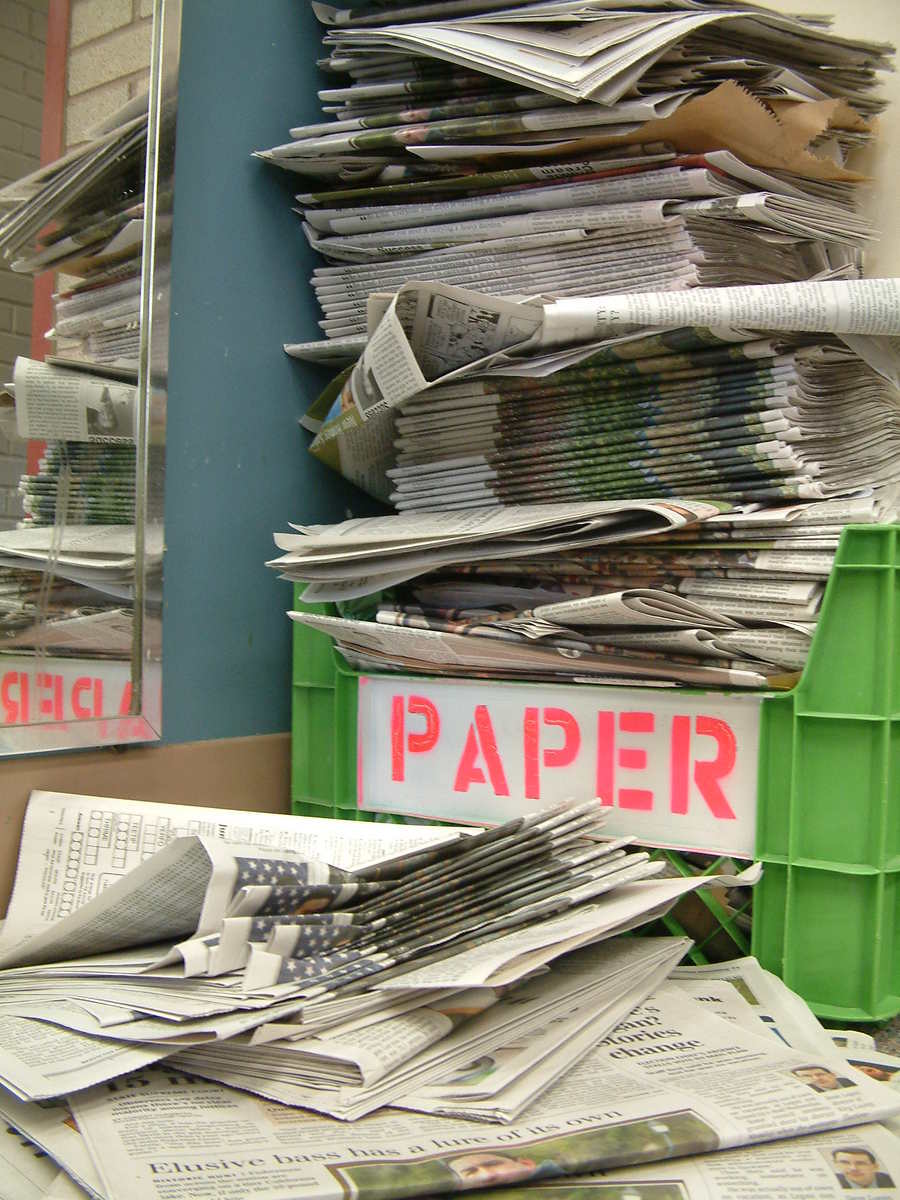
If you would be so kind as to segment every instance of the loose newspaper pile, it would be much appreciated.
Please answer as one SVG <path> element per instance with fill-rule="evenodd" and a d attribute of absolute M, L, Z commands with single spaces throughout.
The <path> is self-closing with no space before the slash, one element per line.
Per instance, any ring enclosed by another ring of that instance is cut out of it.
<path fill-rule="evenodd" d="M 604 839 L 593 803 L 565 806 L 486 831 L 344 823 L 35 792 L 29 805 L 14 893 L 0 950 L 0 1116 L 15 1133 L 0 1149 L 10 1200 L 87 1195 L 103 1200 L 430 1196 L 490 1186 L 509 1200 L 546 1188 L 572 1196 L 753 1199 L 761 1194 L 835 1196 L 848 1186 L 876 1186 L 889 1196 L 900 1179 L 900 1144 L 886 1124 L 900 1111 L 900 1095 L 887 1084 L 897 1066 L 868 1048 L 852 1050 L 852 1066 L 801 1001 L 752 959 L 701 968 L 676 966 L 690 945 L 686 938 L 612 936 L 658 914 L 695 886 L 747 885 L 757 877 L 668 879 L 623 840 Z M 53 1161 L 35 1160 L 30 1142 Z"/>

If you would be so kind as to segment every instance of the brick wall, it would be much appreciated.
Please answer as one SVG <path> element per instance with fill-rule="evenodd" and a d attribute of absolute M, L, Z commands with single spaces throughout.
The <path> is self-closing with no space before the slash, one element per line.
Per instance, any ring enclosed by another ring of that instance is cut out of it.
<path fill-rule="evenodd" d="M 153 0 L 72 0 L 68 57 L 65 135 L 67 148 L 86 139 L 91 128 L 146 88 L 148 83 Z"/>
<path fill-rule="evenodd" d="M 0 187 L 30 172 L 39 165 L 42 116 L 42 100 L 48 0 L 0 0 Z M 11 380 L 13 363 L 17 355 L 30 353 L 32 278 L 0 267 L 0 383 Z M 10 527 L 20 510 L 17 489 L 18 478 L 24 469 L 24 451 L 20 443 L 10 442 L 0 431 L 0 528 Z"/>

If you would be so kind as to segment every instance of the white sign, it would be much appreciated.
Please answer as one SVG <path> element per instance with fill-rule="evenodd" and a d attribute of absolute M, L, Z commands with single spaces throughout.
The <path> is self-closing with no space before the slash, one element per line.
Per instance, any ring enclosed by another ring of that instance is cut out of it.
<path fill-rule="evenodd" d="M 648 844 L 753 857 L 755 843 L 760 695 L 657 693 L 634 689 L 481 682 L 361 676 L 358 699 L 357 802 L 363 810 L 471 823 L 496 824 L 567 798 L 599 797 L 613 809 L 607 829 L 614 835 L 629 834 Z"/>

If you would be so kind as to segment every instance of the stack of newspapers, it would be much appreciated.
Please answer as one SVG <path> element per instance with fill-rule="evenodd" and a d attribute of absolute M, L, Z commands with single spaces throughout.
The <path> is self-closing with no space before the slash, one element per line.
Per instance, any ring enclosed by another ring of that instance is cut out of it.
<path fill-rule="evenodd" d="M 380 594 L 374 609 L 342 617 L 306 612 L 290 613 L 297 622 L 332 635 L 355 666 L 383 670 L 411 669 L 434 673 L 482 672 L 556 680 L 598 677 L 606 682 L 675 682 L 736 687 L 791 687 L 806 662 L 843 525 L 875 523 L 883 515 L 871 499 L 859 499 L 718 515 L 664 534 L 570 550 L 508 558 L 457 562 L 419 575 Z M 296 559 L 284 568 L 290 578 L 307 578 L 315 572 Z M 318 581 L 310 586 L 313 596 L 340 598 L 340 589 Z"/>
<path fill-rule="evenodd" d="M 55 296 L 55 328 L 46 334 L 58 338 L 60 354 L 79 360 L 136 367 L 138 354 L 139 293 L 144 225 L 144 175 L 147 133 L 146 96 L 131 102 L 100 129 L 90 141 L 0 190 L 0 250 L 13 270 L 34 276 L 49 270 L 65 272 L 65 282 Z"/>
<path fill-rule="evenodd" d="M 0 191 L 0 252 L 14 271 L 33 276 L 56 271 L 53 328 L 43 331 L 55 351 L 43 362 L 19 356 L 12 381 L 1 381 L 14 408 L 18 437 L 44 446 L 18 484 L 23 507 L 19 528 L 0 550 L 5 568 L 44 571 L 36 609 L 26 608 L 2 648 L 18 653 L 51 650 L 55 654 L 127 657 L 132 614 L 121 606 L 134 592 L 137 379 L 140 350 L 141 278 L 145 232 L 144 203 L 148 125 L 147 96 L 137 96 L 92 133 L 90 140 Z M 170 197 L 159 198 L 156 228 L 158 245 L 170 235 Z M 160 551 L 153 548 L 148 573 L 158 575 Z"/>
<path fill-rule="evenodd" d="M 134 524 L 136 372 L 82 364 L 62 366 L 20 357 L 16 359 L 11 389 L 19 438 L 46 443 L 34 471 L 21 477 L 19 489 L 23 502 L 23 525 L 54 525 L 57 521 L 84 524 Z"/>
<path fill-rule="evenodd" d="M 341 378 L 312 451 L 401 510 L 395 515 L 275 535 L 282 554 L 271 563 L 287 579 L 306 584 L 304 601 L 343 603 L 340 614 L 292 612 L 293 619 L 331 635 L 355 667 L 500 677 L 783 688 L 793 686 L 806 661 L 843 526 L 896 520 L 900 485 L 900 361 L 896 356 L 898 280 L 869 280 L 635 294 L 521 304 L 439 285 L 406 285 L 387 307 L 356 367 Z"/>
<path fill-rule="evenodd" d="M 116 1200 L 210 1196 L 230 1199 L 434 1196 L 489 1186 L 519 1200 L 552 1185 L 554 1197 L 753 1200 L 760 1195 L 836 1197 L 849 1185 L 891 1189 L 900 1177 L 900 1142 L 887 1124 L 900 1112 L 900 1097 L 890 1084 L 899 1064 L 869 1048 L 841 1050 L 797 996 L 750 958 L 717 966 L 677 966 L 691 944 L 684 937 L 614 935 L 649 921 L 697 886 L 752 885 L 758 868 L 737 877 L 668 878 L 623 839 L 604 839 L 594 802 L 561 806 L 485 831 L 335 822 L 36 792 L 29 803 L 0 969 L 0 1116 L 17 1136 L 0 1147 L 0 1159 L 19 1196 Z M 31 867 L 61 857 L 66 863 L 67 891 Z M 32 1161 L 38 1146 L 54 1165 Z"/>
<path fill-rule="evenodd" d="M 327 30 L 324 68 L 348 82 L 318 92 L 327 120 L 291 128 L 289 142 L 258 152 L 260 157 L 317 185 L 295 196 L 309 242 L 328 262 L 312 274 L 326 341 L 291 345 L 289 353 L 323 362 L 350 361 L 363 347 L 369 295 L 394 291 L 410 279 L 436 281 L 503 295 L 570 295 L 802 280 L 824 273 L 853 275 L 874 229 L 855 210 L 861 176 L 845 166 L 846 155 L 873 137 L 868 119 L 882 109 L 877 73 L 890 67 L 891 46 L 833 36 L 822 17 L 787 17 L 756 5 L 608 3 L 525 3 L 500 6 L 472 1 L 364 10 L 312 5 Z"/>

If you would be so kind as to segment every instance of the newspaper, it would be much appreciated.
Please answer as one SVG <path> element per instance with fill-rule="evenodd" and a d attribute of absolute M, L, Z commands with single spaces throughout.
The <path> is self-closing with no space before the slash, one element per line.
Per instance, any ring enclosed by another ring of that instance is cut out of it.
<path fill-rule="evenodd" d="M 51 439 L 108 443 L 133 442 L 135 437 L 136 403 L 136 386 L 78 371 L 67 370 L 20 356 L 15 360 L 14 373 L 16 419 L 19 436 L 24 439 Z"/>
<path fill-rule="evenodd" d="M 452 1069 L 538 1020 L 547 1006 L 563 1007 L 568 980 L 554 1000 L 539 989 L 535 1006 L 496 1007 L 496 991 L 543 969 L 549 961 L 657 918 L 687 890 L 721 882 L 720 877 L 664 880 L 645 886 L 662 868 L 645 853 L 627 853 L 627 840 L 596 836 L 606 810 L 594 800 L 580 805 L 563 804 L 461 840 L 456 838 L 349 872 L 281 848 L 239 845 L 194 834 L 175 838 L 63 918 L 23 941 L 14 925 L 0 978 L 0 1080 L 20 1100 L 43 1100 L 102 1082 L 191 1047 L 212 1047 L 195 1068 L 203 1074 L 236 1067 L 239 1080 L 264 1066 L 263 1090 L 280 1081 L 290 1085 L 276 1096 L 353 1119 L 396 1098 L 440 1069 Z M 664 958 L 667 973 L 676 952 L 647 943 L 632 947 L 642 962 L 617 977 L 565 1034 L 584 1038 L 583 1019 L 596 1031 L 607 1010 L 650 980 Z M 51 828 L 42 874 L 51 880 L 64 841 L 56 796 L 34 806 Z M 229 921 L 249 946 L 230 963 L 219 962 Z M 319 1075 L 324 1086 L 341 1085 L 335 1098 L 319 1103 L 306 1090 Z M 264 1025 L 265 1036 L 250 1043 L 248 1064 L 242 1062 L 240 1040 Z M 471 1028 L 449 1015 L 493 1009 Z M 130 822 L 130 851 L 142 858 L 140 826 Z M 103 878 L 102 854 L 97 846 L 84 852 Z M 165 806 L 150 806 L 146 815 L 157 825 L 167 816 Z M 292 1042 L 266 1050 L 274 1035 L 289 1036 Z M 734 882 L 736 886 L 757 881 L 757 868 Z M 119 832 L 109 823 L 115 866 Z M 341 1037 L 352 1058 L 341 1065 Z M 39 842 L 25 833 L 33 857 Z M 355 1091 L 347 1071 L 360 1072 Z M 84 847 L 81 829 L 71 843 Z"/>
<path fill-rule="evenodd" d="M 745 957 L 727 962 L 697 966 L 676 967 L 671 976 L 672 983 L 703 987 L 710 982 L 725 982 L 733 986 L 753 1011 L 754 1017 L 789 1046 L 811 1053 L 826 1052 L 832 1050 L 833 1042 L 831 1036 L 821 1025 L 801 998 L 787 987 L 778 977 L 761 967 L 755 958 Z"/>
<path fill-rule="evenodd" d="M 399 290 L 343 388 L 344 405 L 353 405 L 362 420 L 442 382 L 497 368 L 512 357 L 578 342 L 594 344 L 607 337 L 639 327 L 697 327 L 817 332 L 884 337 L 900 337 L 900 279 L 870 279 L 818 283 L 808 282 L 722 288 L 697 288 L 682 292 L 638 293 L 546 302 L 534 300 L 515 303 L 449 286 L 410 283 Z"/>
<path fill-rule="evenodd" d="M 674 1162 L 609 1171 L 593 1176 L 547 1183 L 540 1181 L 526 1189 L 500 1189 L 492 1194 L 501 1200 L 597 1200 L 752 1200 L 777 1196 L 779 1200 L 838 1199 L 848 1190 L 861 1189 L 882 1197 L 897 1196 L 900 1185 L 900 1140 L 883 1125 L 865 1124 L 843 1130 L 714 1154 L 699 1155 Z"/>
<path fill-rule="evenodd" d="M 553 969 L 502 994 L 491 988 L 466 989 L 426 1008 L 344 1035 L 338 1026 L 320 1041 L 323 1059 L 317 1070 L 308 1058 L 316 1043 L 299 1041 L 264 1052 L 260 1047 L 216 1046 L 189 1051 L 173 1060 L 174 1066 L 280 1101 L 353 1121 L 389 1104 L 418 1108 L 409 1099 L 409 1092 L 502 1050 L 511 1040 L 521 1040 L 518 1070 L 513 1076 L 531 1073 L 515 1097 L 505 1096 L 485 1119 L 508 1119 L 499 1110 L 505 1102 L 514 1116 L 586 1053 L 663 980 L 687 948 L 684 939 L 639 939 L 619 939 L 585 949 L 556 963 Z M 363 1077 L 339 1069 L 341 1059 Z M 559 1018 L 547 1027 L 547 1016 L 552 1013 Z"/>
<path fill-rule="evenodd" d="M 472 1122 L 394 1112 L 373 1116 L 345 1131 L 328 1121 L 164 1071 L 139 1073 L 128 1086 L 90 1090 L 72 1097 L 72 1108 L 112 1200 L 194 1196 L 200 1179 L 209 1197 L 272 1199 L 290 1194 L 310 1197 L 435 1195 L 493 1184 L 508 1184 L 694 1154 L 879 1120 L 900 1108 L 887 1089 L 825 1054 L 815 1064 L 843 1081 L 835 1091 L 817 1092 L 802 1079 L 811 1065 L 805 1056 L 721 1019 L 669 987 L 663 987 L 547 1094 L 535 1116 L 498 1129 Z"/>
<path fill-rule="evenodd" d="M 375 622 L 332 617 L 310 613 L 289 611 L 291 620 L 334 637 L 338 646 L 376 669 L 419 671 L 456 674 L 477 671 L 532 678 L 579 675 L 605 682 L 668 679 L 688 684 L 746 688 L 781 687 L 792 686 L 793 680 L 781 672 L 764 673 L 763 669 L 683 663 L 648 657 L 643 661 L 614 646 L 594 647 L 560 639 L 554 641 L 505 640 L 501 637 L 474 637 L 450 632 L 385 625 Z"/>
<path fill-rule="evenodd" d="M 572 1016 L 553 1004 L 548 1024 L 522 1037 L 521 1033 L 514 1039 L 465 1063 L 450 1076 L 444 1073 L 437 1084 L 420 1088 L 395 1103 L 400 1107 L 417 1111 L 491 1121 L 507 1122 L 514 1120 L 591 1048 L 661 984 L 671 969 L 665 957 L 653 975 L 639 986 L 620 988 L 600 1021 L 577 1010 Z M 553 969 L 557 976 L 591 967 L 598 957 L 598 948 L 590 948 L 559 959 Z M 654 938 L 627 938 L 605 943 L 599 950 L 600 955 L 628 954 L 637 959 Z M 674 939 L 667 956 L 682 957 L 689 947 L 685 940 Z M 536 980 L 512 993 L 516 1005 L 522 1002 L 524 992 L 541 988 L 542 980 Z"/>
<path fill-rule="evenodd" d="M 638 501 L 626 500 L 569 504 L 530 504 L 474 509 L 461 513 L 417 513 L 353 520 L 331 527 L 294 527 L 298 533 L 274 535 L 277 546 L 286 553 L 267 564 L 282 571 L 286 577 L 313 583 L 306 600 L 349 598 L 378 590 L 445 564 L 543 554 L 652 534 L 700 521 L 729 506 L 699 501 Z"/>
<path fill-rule="evenodd" d="M 41 1151 L 51 1161 L 63 1169 L 76 1186 L 81 1188 L 96 1200 L 106 1200 L 103 1186 L 80 1133 L 65 1102 L 24 1103 L 6 1092 L 0 1094 L 0 1118 Z"/>
<path fill-rule="evenodd" d="M 26 943 L 51 932 L 56 924 L 90 903 L 97 905 L 98 919 L 109 932 L 116 932 L 117 909 L 103 898 L 111 884 L 176 839 L 199 833 L 209 843 L 266 850 L 273 858 L 278 854 L 316 855 L 346 869 L 367 865 L 386 856 L 451 840 L 466 832 L 458 828 L 405 826 L 347 822 L 270 813 L 254 813 L 37 791 L 32 793 L 26 813 L 14 887 L 0 941 L 0 960 L 7 966 Z M 158 912 L 148 912 L 143 930 L 148 941 L 159 941 Z M 172 897 L 179 917 L 184 918 L 183 895 Z M 130 927 L 121 931 L 127 936 L 135 932 Z"/>
<path fill-rule="evenodd" d="M 0 1085 L 22 1101 L 41 1101 L 65 1095 L 75 1090 L 101 1083 L 153 1063 L 171 1053 L 171 1048 L 114 1043 L 48 1024 L 44 1021 L 13 1015 L 0 1011 Z"/>
<path fill-rule="evenodd" d="M 84 585 L 120 599 L 133 598 L 135 561 L 134 552 L 135 540 L 133 524 L 67 524 L 61 529 L 52 524 L 29 526 L 0 532 L 0 567 L 36 570 L 48 570 L 52 564 L 52 573 L 59 578 Z M 159 573 L 162 560 L 163 541 L 161 526 L 148 525 L 145 531 L 145 563 L 149 577 Z"/>
<path fill-rule="evenodd" d="M 39 1200 L 48 1195 L 59 1174 L 59 1167 L 39 1149 L 20 1135 L 16 1129 L 3 1123 L 0 1127 L 0 1171 L 2 1175 L 4 1200 Z"/>
<path fill-rule="evenodd" d="M 54 218 L 80 201 L 87 203 L 95 199 L 104 176 L 116 165 L 120 170 L 129 162 L 138 163 L 146 145 L 147 113 L 124 120 L 115 128 L 100 135 L 86 145 L 71 150 L 62 157 L 42 166 L 18 180 L 0 189 L 0 208 L 9 208 L 0 218 L 0 248 L 7 257 L 24 245 Z"/>
<path fill-rule="evenodd" d="M 428 56 L 465 68 L 474 66 L 480 71 L 526 89 L 535 90 L 572 101 L 590 99 L 609 105 L 620 100 L 666 51 L 680 46 L 687 37 L 701 35 L 714 47 L 730 36 L 737 38 L 743 58 L 769 60 L 773 44 L 788 56 L 792 39 L 801 37 L 812 60 L 836 65 L 854 53 L 882 66 L 889 47 L 833 39 L 801 20 L 758 8 L 750 10 L 734 8 L 705 11 L 645 12 L 632 14 L 623 29 L 616 24 L 607 29 L 603 11 L 567 3 L 555 5 L 533 5 L 518 9 L 515 14 L 482 12 L 474 16 L 377 27 L 332 26 L 330 37 L 339 51 L 375 50 L 387 53 Z M 574 22 L 563 33 L 551 22 L 553 16 Z"/>

